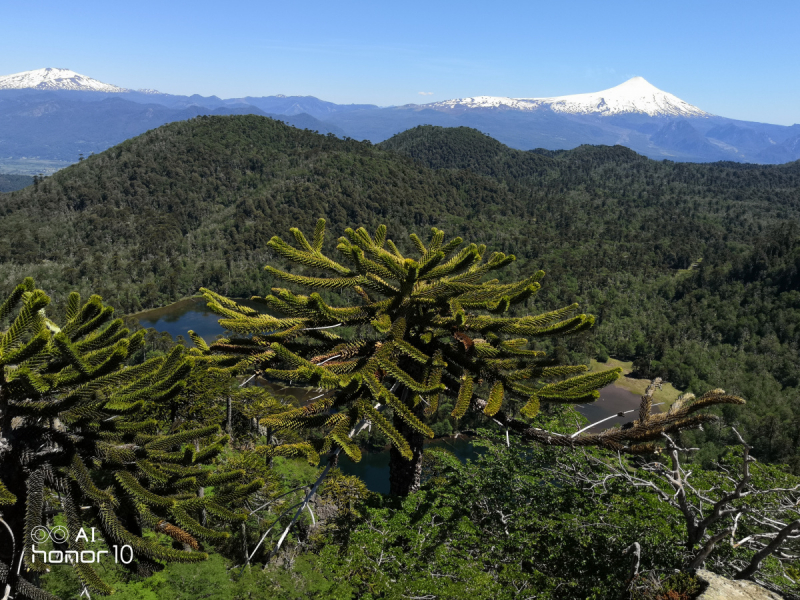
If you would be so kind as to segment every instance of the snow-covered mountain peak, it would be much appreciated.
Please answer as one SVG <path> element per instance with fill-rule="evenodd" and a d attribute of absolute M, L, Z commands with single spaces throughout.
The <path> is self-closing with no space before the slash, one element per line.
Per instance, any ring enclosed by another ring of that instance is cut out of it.
<path fill-rule="evenodd" d="M 548 103 L 554 111 L 572 113 L 600 113 L 606 115 L 626 113 L 641 113 L 653 116 L 691 116 L 695 117 L 708 116 L 706 112 L 674 96 L 655 87 L 642 77 L 634 77 L 615 87 L 598 92 L 550 98 Z"/>
<path fill-rule="evenodd" d="M 68 69 L 54 68 L 44 68 L 0 77 L 0 89 L 24 89 L 94 91 L 114 93 L 126 92 L 130 90 L 93 79 Z"/>
<path fill-rule="evenodd" d="M 617 86 L 597 92 L 545 98 L 514 98 L 483 96 L 438 102 L 428 106 L 434 108 L 456 109 L 489 108 L 531 111 L 547 107 L 556 112 L 575 114 L 597 114 L 605 116 L 619 114 L 646 114 L 650 116 L 670 116 L 705 117 L 709 114 L 671 94 L 658 89 L 642 77 L 634 77 Z"/>
<path fill-rule="evenodd" d="M 620 84 L 611 89 L 617 89 L 615 88 L 634 90 L 646 90 L 658 92 L 660 90 L 648 82 L 644 77 L 639 76 L 635 76 Z"/>

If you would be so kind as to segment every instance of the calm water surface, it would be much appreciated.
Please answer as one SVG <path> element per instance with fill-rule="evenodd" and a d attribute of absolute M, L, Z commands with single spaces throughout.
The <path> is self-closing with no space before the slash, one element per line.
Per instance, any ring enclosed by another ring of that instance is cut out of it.
<path fill-rule="evenodd" d="M 208 309 L 204 298 L 192 298 L 161 308 L 142 312 L 135 315 L 142 327 L 155 329 L 160 332 L 168 332 L 174 338 L 181 335 L 188 340 L 187 331 L 191 329 L 209 342 L 225 332 L 218 322 L 219 317 Z M 389 488 L 388 475 L 389 455 L 388 451 L 373 453 L 364 452 L 360 463 L 355 463 L 343 456 L 339 466 L 345 473 L 358 476 L 363 479 L 371 491 L 388 493 Z M 620 412 L 639 408 L 640 396 L 612 384 L 600 390 L 600 398 L 595 403 L 577 406 L 578 410 L 591 423 Z M 430 444 L 445 446 L 463 461 L 476 458 L 479 453 L 467 439 L 448 439 L 434 440 Z M 281 388 L 267 384 L 278 394 L 296 396 L 302 403 L 319 394 L 313 390 L 298 388 Z M 598 432 L 615 425 L 636 419 L 636 413 L 629 413 L 623 417 L 614 417 L 589 431 Z M 239 300 L 242 304 L 257 307 L 253 302 Z"/>
<path fill-rule="evenodd" d="M 226 332 L 219 324 L 220 317 L 207 308 L 207 301 L 203 298 L 189 298 L 160 308 L 144 311 L 130 316 L 137 319 L 140 325 L 146 329 L 153 328 L 160 332 L 167 332 L 174 338 L 181 335 L 188 340 L 188 331 L 192 330 L 208 342 L 212 341 L 218 336 Z M 264 306 L 246 299 L 235 299 L 242 305 L 263 310 Z"/>
<path fill-rule="evenodd" d="M 132 315 L 144 329 L 153 328 L 160 332 L 167 332 L 174 338 L 181 335 L 188 340 L 188 331 L 193 330 L 207 341 L 212 341 L 218 334 L 222 334 L 225 330 L 217 323 L 220 317 L 209 310 L 206 306 L 207 301 L 203 298 L 190 298 L 161 308 L 149 310 Z"/>
<path fill-rule="evenodd" d="M 389 450 L 377 452 L 362 452 L 362 459 L 356 463 L 342 454 L 339 461 L 339 467 L 343 473 L 356 476 L 363 480 L 370 491 L 377 492 L 383 494 L 389 494 L 390 487 L 389 480 Z M 460 437 L 456 439 L 447 438 L 432 440 L 424 445 L 428 448 L 433 447 L 441 447 L 450 451 L 463 462 L 476 459 L 482 453 L 466 438 Z"/>

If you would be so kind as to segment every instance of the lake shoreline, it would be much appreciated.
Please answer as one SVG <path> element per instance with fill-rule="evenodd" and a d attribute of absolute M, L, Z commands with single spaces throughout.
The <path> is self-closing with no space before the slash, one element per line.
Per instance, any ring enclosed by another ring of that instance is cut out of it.
<path fill-rule="evenodd" d="M 184 306 L 198 300 L 203 299 L 203 296 L 197 295 L 184 298 L 161 307 L 145 309 L 132 313 L 120 316 L 124 319 L 131 318 L 138 318 L 148 313 L 158 313 L 162 311 L 166 313 L 177 308 Z"/>
<path fill-rule="evenodd" d="M 616 381 L 600 391 L 600 398 L 593 402 L 575 406 L 590 424 L 612 416 L 600 426 L 604 429 L 633 420 L 640 404 L 640 398 L 650 381 L 627 377 L 632 372 L 632 364 L 611 358 L 605 364 L 591 360 L 590 373 L 617 367 L 623 368 L 623 375 Z M 174 338 L 180 335 L 188 340 L 188 330 L 193 330 L 205 340 L 211 342 L 221 335 L 225 335 L 225 330 L 218 324 L 219 316 L 209 310 L 203 296 L 192 296 L 156 309 L 141 311 L 127 317 L 137 319 L 142 327 L 150 328 L 169 333 Z M 292 395 L 303 405 L 321 393 L 312 389 L 299 389 L 279 385 L 275 381 L 273 391 L 278 395 Z M 662 406 L 656 406 L 653 410 L 660 411 L 666 409 L 680 393 L 666 383 L 663 390 L 658 390 L 655 395 L 655 403 L 663 402 Z M 621 412 L 628 412 L 622 417 L 613 416 Z M 247 299 L 242 298 L 234 300 L 245 303 Z"/>
<path fill-rule="evenodd" d="M 596 372 L 614 368 L 622 368 L 622 375 L 611 385 L 641 397 L 645 392 L 651 381 L 647 379 L 641 379 L 629 377 L 633 370 L 632 362 L 627 362 L 609 357 L 606 362 L 602 363 L 594 359 L 590 359 L 589 372 Z M 654 394 L 654 403 L 661 405 L 653 408 L 658 411 L 666 411 L 684 392 L 676 388 L 670 382 L 663 382 L 661 388 L 656 390 Z"/>

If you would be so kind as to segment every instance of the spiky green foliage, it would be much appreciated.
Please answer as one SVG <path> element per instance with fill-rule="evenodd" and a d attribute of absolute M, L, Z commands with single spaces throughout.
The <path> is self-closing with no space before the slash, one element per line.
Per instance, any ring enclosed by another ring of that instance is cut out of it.
<path fill-rule="evenodd" d="M 436 406 L 441 395 L 454 397 L 453 417 L 461 417 L 470 409 L 479 408 L 492 418 L 505 411 L 535 417 L 540 403 L 589 403 L 599 396 L 598 390 L 618 378 L 619 369 L 587 374 L 585 366 L 559 365 L 536 346 L 537 339 L 575 335 L 593 326 L 594 316 L 579 313 L 577 304 L 539 314 L 515 316 L 539 290 L 542 270 L 520 281 L 501 283 L 491 277 L 516 259 L 501 252 L 489 253 L 484 246 L 465 244 L 460 237 L 446 242 L 443 231 L 433 228 L 428 243 L 411 234 L 412 256 L 404 256 L 381 225 L 372 237 L 365 229 L 347 229 L 337 244 L 342 263 L 323 254 L 324 220 L 319 221 L 311 244 L 298 229 L 291 229 L 294 246 L 274 236 L 267 245 L 277 255 L 302 266 L 300 273 L 265 267 L 273 276 L 292 285 L 292 289 L 276 288 L 263 299 L 265 314 L 246 308 L 205 289 L 210 308 L 222 317 L 221 324 L 240 336 L 212 345 L 209 349 L 260 356 L 264 375 L 275 380 L 318 387 L 330 392 L 308 406 L 269 417 L 270 426 L 291 428 L 322 428 L 328 433 L 320 443 L 321 452 L 339 446 L 352 458 L 355 454 L 345 433 L 361 419 L 369 419 L 386 434 L 403 457 L 417 461 L 423 435 L 432 438 L 432 432 L 422 419 L 426 407 Z M 353 290 L 361 301 L 349 306 L 334 306 L 325 301 L 319 290 Z M 391 408 L 393 420 L 374 418 L 374 406 Z M 301 287 L 311 288 L 311 293 L 304 296 L 291 290 Z M 549 444 L 550 437 L 542 434 L 538 440 Z M 338 334 L 342 331 L 355 332 L 355 337 Z"/>
<path fill-rule="evenodd" d="M 227 362 L 177 347 L 168 355 L 131 366 L 129 359 L 142 344 L 144 331 L 132 335 L 96 295 L 82 305 L 78 294 L 70 295 L 64 321 L 59 325 L 49 319 L 45 311 L 50 299 L 28 279 L 14 290 L 0 308 L 0 510 L 15 539 L 9 541 L 7 531 L 0 531 L 1 590 L 8 582 L 16 598 L 45 596 L 13 569 L 22 558 L 25 571 L 41 572 L 46 565 L 32 557 L 31 534 L 38 528 L 51 526 L 53 510 L 66 518 L 68 537 L 63 548 L 80 552 L 94 548 L 78 536 L 81 528 L 97 527 L 108 545 L 130 545 L 141 568 L 151 561 L 203 561 L 207 554 L 172 548 L 144 535 L 144 529 L 156 530 L 193 549 L 201 548 L 197 540 L 226 537 L 226 524 L 247 518 L 242 503 L 261 483 L 242 481 L 243 471 L 232 477 L 210 467 L 228 439 L 216 424 L 168 433 L 154 417 L 185 391 L 187 376 L 210 362 L 218 369 Z M 74 565 L 78 576 L 90 591 L 104 594 L 112 591 L 90 564 Z M 217 485 L 212 496 L 199 492 L 209 485 Z"/>

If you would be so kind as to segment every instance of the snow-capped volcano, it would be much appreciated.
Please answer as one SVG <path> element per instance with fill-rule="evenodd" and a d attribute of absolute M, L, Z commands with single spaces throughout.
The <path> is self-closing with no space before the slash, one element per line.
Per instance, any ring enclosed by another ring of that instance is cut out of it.
<path fill-rule="evenodd" d="M 592 114 L 609 115 L 637 113 L 652 116 L 706 117 L 710 114 L 674 96 L 657 88 L 641 77 L 634 77 L 619 85 L 609 89 L 597 92 L 546 98 L 515 98 L 483 96 L 446 101 L 425 105 L 432 108 L 466 109 L 475 108 L 498 108 L 528 111 L 548 107 L 555 112 L 577 114 Z"/>
<path fill-rule="evenodd" d="M 129 90 L 93 79 L 68 69 L 52 68 L 44 68 L 0 77 L 0 89 L 24 89 L 94 91 L 116 93 L 127 92 Z"/>

